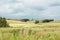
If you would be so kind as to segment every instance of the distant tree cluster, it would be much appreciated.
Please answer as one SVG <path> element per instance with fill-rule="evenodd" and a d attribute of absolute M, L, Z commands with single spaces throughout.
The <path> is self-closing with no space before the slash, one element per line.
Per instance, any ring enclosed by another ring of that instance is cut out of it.
<path fill-rule="evenodd" d="M 25 22 L 29 21 L 29 19 L 22 19 L 19 21 Z"/>
<path fill-rule="evenodd" d="M 53 19 L 46 19 L 41 22 L 45 23 L 50 22 L 55 20 Z"/>
<path fill-rule="evenodd" d="M 4 18 L 0 17 L 0 27 L 9 27 L 8 22 L 7 24 L 6 18 Z"/>
<path fill-rule="evenodd" d="M 33 23 L 37 24 L 41 22 L 42 23 L 48 23 L 52 21 L 54 21 L 54 19 L 45 19 L 41 21 L 37 20 L 35 20 L 35 21 L 32 19 L 33 20 L 27 19 L 22 19 L 19 21 L 25 22 L 29 21 L 33 21 L 35 22 Z"/>

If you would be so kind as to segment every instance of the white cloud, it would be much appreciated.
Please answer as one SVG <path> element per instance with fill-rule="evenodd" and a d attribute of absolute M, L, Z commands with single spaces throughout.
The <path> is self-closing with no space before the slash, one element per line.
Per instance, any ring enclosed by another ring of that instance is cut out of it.
<path fill-rule="evenodd" d="M 36 19 L 39 18 L 37 19 L 41 18 L 39 19 L 50 18 L 54 18 L 58 19 L 58 18 L 60 11 L 59 12 L 60 8 L 60 0 L 0 0 L 0 16 L 8 17 L 13 18 L 11 17 L 16 18 L 32 18 Z M 57 6 L 57 7 L 56 8 L 56 6 Z"/>

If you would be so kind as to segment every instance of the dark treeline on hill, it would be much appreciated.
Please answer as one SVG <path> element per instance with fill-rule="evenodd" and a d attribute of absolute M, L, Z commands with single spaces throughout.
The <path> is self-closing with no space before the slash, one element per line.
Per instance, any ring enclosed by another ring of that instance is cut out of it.
<path fill-rule="evenodd" d="M 50 22 L 55 20 L 54 19 L 46 19 L 41 22 L 46 23 Z"/>
<path fill-rule="evenodd" d="M 41 21 L 43 22 L 42 23 L 48 23 L 52 21 L 54 21 L 54 19 L 45 19 Z M 34 21 L 31 19 L 22 19 L 19 21 L 26 22 L 31 20 Z M 36 24 L 40 23 L 39 21 L 41 20 L 35 20 L 34 24 L 35 23 Z"/>
<path fill-rule="evenodd" d="M 30 20 L 31 19 L 22 19 L 19 21 L 26 22 Z"/>
<path fill-rule="evenodd" d="M 43 23 L 48 23 L 54 21 L 54 19 L 45 19 L 41 21 Z M 40 23 L 39 20 L 35 20 L 35 24 L 36 24 Z"/>
<path fill-rule="evenodd" d="M 33 21 L 35 24 L 42 23 L 48 23 L 54 21 L 54 19 L 48 19 L 40 20 L 36 19 L 38 20 L 34 19 L 36 20 L 32 19 L 7 19 L 9 20 L 13 20 L 25 22 L 29 21 Z"/>
<path fill-rule="evenodd" d="M 6 18 L 0 17 L 0 27 L 9 27 L 8 22 L 7 24 Z"/>

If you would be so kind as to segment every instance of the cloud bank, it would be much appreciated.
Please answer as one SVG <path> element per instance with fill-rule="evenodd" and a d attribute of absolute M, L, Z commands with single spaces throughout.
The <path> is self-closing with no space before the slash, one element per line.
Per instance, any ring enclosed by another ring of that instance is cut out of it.
<path fill-rule="evenodd" d="M 24 18 L 35 19 L 60 19 L 59 16 L 60 18 L 60 0 L 0 0 L 0 16 L 8 18 L 15 18 L 20 19 Z"/>

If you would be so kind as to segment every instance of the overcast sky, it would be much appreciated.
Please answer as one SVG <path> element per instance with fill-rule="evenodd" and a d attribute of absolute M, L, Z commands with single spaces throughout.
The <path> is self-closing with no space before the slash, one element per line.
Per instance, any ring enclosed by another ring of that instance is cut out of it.
<path fill-rule="evenodd" d="M 23 18 L 36 19 L 51 19 L 49 18 L 54 19 L 60 19 L 60 0 L 0 0 L 0 16 L 8 18 L 15 18 L 19 19 Z"/>

